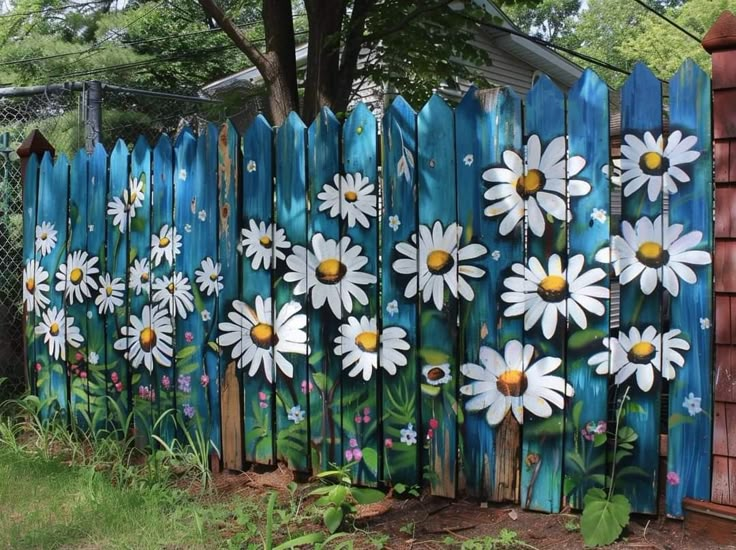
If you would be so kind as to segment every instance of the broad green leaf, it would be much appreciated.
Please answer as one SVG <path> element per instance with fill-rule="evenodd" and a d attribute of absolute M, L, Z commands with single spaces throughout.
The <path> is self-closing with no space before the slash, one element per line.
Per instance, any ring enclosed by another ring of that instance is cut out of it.
<path fill-rule="evenodd" d="M 583 407 L 584 403 L 581 399 L 580 401 L 576 402 L 572 410 L 572 417 L 573 425 L 576 431 L 580 428 L 580 424 Z"/>
<path fill-rule="evenodd" d="M 595 434 L 593 439 L 594 445 L 594 447 L 599 447 L 605 444 L 608 438 L 607 439 L 607 434 L 603 433 L 598 433 L 600 434 Z"/>
<path fill-rule="evenodd" d="M 370 488 L 352 488 L 351 494 L 356 501 L 360 504 L 371 504 L 377 502 L 379 502 L 385 498 L 385 496 L 383 492 L 379 490 Z"/>
<path fill-rule="evenodd" d="M 176 357 L 177 361 L 180 361 L 189 357 L 195 354 L 197 350 L 197 345 L 190 345 L 183 348 L 177 352 Z"/>
<path fill-rule="evenodd" d="M 620 535 L 624 527 L 628 524 L 631 507 L 627 498 L 622 495 L 613 495 L 609 502 L 606 492 L 598 488 L 588 490 L 584 498 L 583 512 L 580 523 L 581 532 L 587 546 L 603 546 L 613 543 Z"/>
<path fill-rule="evenodd" d="M 369 471 L 375 475 L 377 475 L 378 461 L 378 456 L 376 450 L 368 447 L 363 449 L 363 462 L 365 466 L 369 469 Z"/>
<path fill-rule="evenodd" d="M 347 487 L 340 485 L 335 485 L 329 493 L 328 495 L 330 502 L 337 506 L 341 506 L 345 500 L 348 493 Z"/>
<path fill-rule="evenodd" d="M 335 507 L 331 507 L 324 511 L 323 520 L 325 525 L 331 533 L 335 533 L 339 528 L 342 523 L 343 519 L 343 511 L 339 508 Z"/>
<path fill-rule="evenodd" d="M 678 413 L 675 413 L 670 416 L 668 425 L 670 430 L 671 429 L 681 424 L 689 424 L 694 423 L 695 419 L 691 416 Z"/>
<path fill-rule="evenodd" d="M 433 365 L 439 365 L 450 362 L 450 356 L 445 352 L 440 350 L 429 348 L 423 348 L 419 350 L 419 354 L 426 364 Z"/>
<path fill-rule="evenodd" d="M 289 540 L 273 548 L 273 550 L 285 550 L 305 546 L 312 546 L 316 544 L 322 543 L 325 539 L 324 535 L 320 533 L 311 533 L 309 534 L 303 535 Z"/>
<path fill-rule="evenodd" d="M 607 336 L 607 332 L 596 329 L 588 329 L 574 332 L 570 337 L 568 341 L 568 347 L 572 350 L 579 350 L 598 342 Z"/>

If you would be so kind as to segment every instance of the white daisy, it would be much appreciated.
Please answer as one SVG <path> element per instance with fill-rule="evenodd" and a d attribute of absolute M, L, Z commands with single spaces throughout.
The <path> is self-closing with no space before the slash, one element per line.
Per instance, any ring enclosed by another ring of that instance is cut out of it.
<path fill-rule="evenodd" d="M 492 184 L 483 196 L 492 202 L 485 210 L 485 215 L 491 217 L 506 214 L 500 225 L 499 230 L 501 235 L 508 235 L 524 217 L 526 210 L 529 227 L 534 235 L 543 236 L 546 226 L 544 212 L 559 220 L 566 221 L 568 213 L 564 195 L 567 177 L 567 192 L 570 197 L 587 195 L 591 189 L 590 184 L 581 180 L 573 179 L 585 166 L 585 159 L 580 156 L 571 157 L 566 161 L 566 144 L 564 135 L 553 139 L 542 154 L 540 138 L 534 135 L 529 138 L 527 145 L 527 162 L 525 167 L 523 159 L 514 150 L 506 150 L 502 156 L 506 167 L 488 169 L 482 175 L 482 179 Z"/>
<path fill-rule="evenodd" d="M 293 292 L 296 296 L 311 292 L 312 307 L 319 309 L 327 303 L 337 319 L 342 317 L 341 303 L 347 313 L 352 313 L 354 298 L 362 305 L 368 305 L 368 296 L 359 285 L 367 285 L 376 283 L 376 275 L 359 271 L 369 262 L 367 258 L 361 255 L 362 248 L 358 245 L 350 246 L 351 238 L 345 235 L 339 242 L 331 239 L 325 239 L 322 234 L 318 233 L 312 237 L 311 251 L 302 246 L 294 246 L 291 254 L 286 261 L 290 271 L 283 276 L 286 282 L 296 282 Z"/>
<path fill-rule="evenodd" d="M 621 225 L 622 236 L 613 236 L 612 242 L 613 266 L 620 279 L 621 286 L 627 284 L 640 276 L 640 285 L 643 293 L 649 295 L 654 291 L 659 280 L 672 296 L 679 295 L 679 278 L 691 285 L 697 281 L 696 273 L 686 264 L 703 265 L 712 263 L 709 252 L 691 249 L 700 243 L 702 236 L 701 231 L 693 231 L 681 236 L 683 225 L 675 224 L 663 228 L 663 222 L 661 214 L 652 222 L 648 217 L 643 217 L 636 222 L 635 229 L 625 220 Z"/>
<path fill-rule="evenodd" d="M 322 202 L 318 211 L 329 210 L 329 216 L 334 218 L 339 216 L 343 219 L 348 219 L 348 227 L 354 227 L 356 222 L 365 228 L 371 226 L 367 216 L 376 217 L 377 198 L 374 192 L 375 185 L 369 183 L 369 179 L 359 173 L 341 175 L 336 173 L 333 179 L 334 186 L 327 182 L 317 197 Z"/>
<path fill-rule="evenodd" d="M 677 183 L 685 183 L 690 181 L 690 177 L 678 165 L 690 163 L 699 158 L 701 152 L 692 150 L 697 142 L 697 136 L 689 136 L 683 139 L 681 131 L 675 130 L 669 137 L 666 148 L 662 135 L 656 140 L 651 132 L 645 132 L 643 141 L 634 135 L 629 134 L 624 136 L 624 142 L 621 147 L 621 181 L 624 185 L 623 192 L 625 197 L 630 196 L 647 183 L 647 194 L 650 201 L 655 201 L 663 190 L 670 193 L 678 192 Z"/>
<path fill-rule="evenodd" d="M 273 383 L 273 362 L 277 365 L 280 371 L 288 378 L 293 378 L 293 365 L 284 355 L 289 353 L 307 355 L 309 351 L 306 332 L 307 318 L 305 314 L 299 313 L 303 307 L 298 302 L 289 302 L 282 307 L 274 320 L 272 316 L 272 299 L 256 296 L 255 309 L 238 300 L 233 301 L 233 310 L 228 313 L 229 321 L 220 323 L 218 327 L 221 333 L 217 340 L 218 344 L 223 347 L 233 346 L 230 357 L 237 360 L 238 369 L 248 367 L 248 376 L 254 377 L 262 365 L 267 381 Z"/>
<path fill-rule="evenodd" d="M 444 231 L 440 222 L 436 221 L 432 229 L 425 225 L 419 226 L 419 247 L 416 246 L 416 234 L 412 234 L 410 242 L 401 242 L 396 245 L 396 250 L 405 257 L 397 260 L 391 266 L 399 274 L 413 275 L 405 290 L 404 297 L 411 298 L 421 291 L 425 304 L 431 299 L 438 310 L 442 309 L 444 301 L 444 290 L 446 285 L 453 297 L 457 298 L 458 294 L 468 301 L 473 301 L 474 291 L 464 277 L 479 278 L 486 274 L 483 269 L 462 263 L 479 257 L 487 253 L 487 249 L 481 244 L 468 244 L 460 249 L 459 242 L 463 227 L 454 222 Z M 420 270 L 417 275 L 417 265 Z"/>
<path fill-rule="evenodd" d="M 200 292 L 205 293 L 208 297 L 214 293 L 216 297 L 224 287 L 222 283 L 223 277 L 220 273 L 221 267 L 220 262 L 214 262 L 211 258 L 207 257 L 200 263 L 200 269 L 195 270 L 195 281 L 199 286 Z"/>
<path fill-rule="evenodd" d="M 398 215 L 392 215 L 388 217 L 389 222 L 388 222 L 390 227 L 394 232 L 398 230 L 400 225 L 401 225 L 401 222 Z"/>
<path fill-rule="evenodd" d="M 61 359 L 62 361 L 66 359 L 66 346 L 69 345 L 77 349 L 84 341 L 80 331 L 79 327 L 74 326 L 74 319 L 65 315 L 64 309 L 59 309 L 52 307 L 43 312 L 42 319 L 34 330 L 35 334 L 44 336 L 44 344 L 48 345 L 50 356 L 56 360 Z"/>
<path fill-rule="evenodd" d="M 255 160 L 249 160 L 246 167 L 247 171 L 247 172 L 251 173 L 256 171 L 257 167 Z"/>
<path fill-rule="evenodd" d="M 387 304 L 386 309 L 387 313 L 392 317 L 396 314 L 398 313 L 399 309 L 397 300 L 392 300 Z"/>
<path fill-rule="evenodd" d="M 139 208 L 142 206 L 144 195 L 144 179 L 130 178 L 129 183 L 129 188 L 126 194 L 124 190 L 124 197 L 132 210 L 131 217 L 135 217 L 135 209 Z"/>
<path fill-rule="evenodd" d="M 199 220 L 203 222 L 206 221 L 207 217 L 207 213 L 204 209 L 199 211 L 198 216 Z"/>
<path fill-rule="evenodd" d="M 594 355 L 588 360 L 588 364 L 596 367 L 596 373 L 602 375 L 609 375 L 609 351 L 610 355 L 610 374 L 615 374 L 615 383 L 619 385 L 628 379 L 631 375 L 636 374 L 637 383 L 640 389 L 645 392 L 650 390 L 654 381 L 654 370 L 661 370 L 663 378 L 670 380 L 674 379 L 676 375 L 675 365 L 682 367 L 686 361 L 679 351 L 686 351 L 690 349 L 689 343 L 685 340 L 678 337 L 682 331 L 675 329 L 671 330 L 661 336 L 654 326 L 649 326 L 641 333 L 638 328 L 632 327 L 627 335 L 624 331 L 620 331 L 618 338 L 604 338 L 603 343 L 608 351 L 600 352 Z"/>
<path fill-rule="evenodd" d="M 412 423 L 408 423 L 406 428 L 402 428 L 400 431 L 400 441 L 405 444 L 409 446 L 417 444 L 417 432 L 415 431 Z"/>
<path fill-rule="evenodd" d="M 385 327 L 379 336 L 375 317 L 369 319 L 366 315 L 359 320 L 355 317 L 348 318 L 348 322 L 341 325 L 339 329 L 340 335 L 336 337 L 334 341 L 336 345 L 334 351 L 337 356 L 342 357 L 342 370 L 352 369 L 347 373 L 351 378 L 361 374 L 364 381 L 369 381 L 373 373 L 378 367 L 379 345 L 380 347 L 380 366 L 392 375 L 396 374 L 398 366 L 404 366 L 408 363 L 406 356 L 401 352 L 411 348 L 405 339 L 407 335 L 405 330 L 399 327 Z"/>
<path fill-rule="evenodd" d="M 46 295 L 50 288 L 48 282 L 49 274 L 35 259 L 31 259 L 26 265 L 23 271 L 23 301 L 27 312 L 35 311 L 37 315 L 50 304 L 50 299 Z"/>
<path fill-rule="evenodd" d="M 36 252 L 40 253 L 42 257 L 47 255 L 52 251 L 56 244 L 58 232 L 54 227 L 54 224 L 47 222 L 42 222 L 41 224 L 36 226 L 35 235 L 35 248 Z"/>
<path fill-rule="evenodd" d="M 287 418 L 295 424 L 297 424 L 304 420 L 305 416 L 305 412 L 302 410 L 300 405 L 297 405 L 290 408 L 288 413 Z"/>
<path fill-rule="evenodd" d="M 114 197 L 108 202 L 107 209 L 107 215 L 112 216 L 113 218 L 113 226 L 117 227 L 121 233 L 125 233 L 128 227 L 129 222 L 132 217 L 130 205 L 124 200 L 118 197 Z"/>
<path fill-rule="evenodd" d="M 129 325 L 121 328 L 122 337 L 114 343 L 114 349 L 124 352 L 125 359 L 129 360 L 134 368 L 138 368 L 142 364 L 152 373 L 155 362 L 161 366 L 166 367 L 171 366 L 173 325 L 166 309 L 162 307 L 145 305 L 141 317 L 131 314 L 129 318 Z"/>
<path fill-rule="evenodd" d="M 465 404 L 465 410 L 473 412 L 487 409 L 486 418 L 489 425 L 494 426 L 503 421 L 510 408 L 518 423 L 523 424 L 523 410 L 525 409 L 537 417 L 546 418 L 552 415 L 551 403 L 561 410 L 565 404 L 564 399 L 574 395 L 574 390 L 563 377 L 551 375 L 561 364 L 561 359 L 553 357 L 545 357 L 533 362 L 536 350 L 530 345 L 523 346 L 517 339 L 506 343 L 503 357 L 493 348 L 482 346 L 478 355 L 483 366 L 470 363 L 461 365 L 462 374 L 473 381 L 459 389 L 462 394 L 470 397 Z"/>
<path fill-rule="evenodd" d="M 187 277 L 185 277 L 181 272 L 177 272 L 171 277 L 165 275 L 155 279 L 152 286 L 153 294 L 152 299 L 163 308 L 168 307 L 170 316 L 178 315 L 183 319 L 187 318 L 188 312 L 194 311 L 193 296 L 191 292 L 191 286 Z"/>
<path fill-rule="evenodd" d="M 86 298 L 91 298 L 91 291 L 97 290 L 97 284 L 92 276 L 98 274 L 100 270 L 96 266 L 98 259 L 97 257 L 90 257 L 86 251 L 73 251 L 67 258 L 66 263 L 61 265 L 56 275 L 58 281 L 55 286 L 55 290 L 65 293 L 65 297 L 69 304 L 73 304 L 75 300 L 81 303 Z"/>
<path fill-rule="evenodd" d="M 605 223 L 607 219 L 607 213 L 605 209 L 593 208 L 591 215 L 591 219 L 600 223 Z"/>
<path fill-rule="evenodd" d="M 143 292 L 150 294 L 150 284 L 151 276 L 148 258 L 143 258 L 141 259 L 135 259 L 129 269 L 129 288 L 133 289 L 136 296 L 140 295 Z"/>
<path fill-rule="evenodd" d="M 600 268 L 593 268 L 583 273 L 584 256 L 579 254 L 570 258 L 567 269 L 563 269 L 562 261 L 559 255 L 553 254 L 548 261 L 547 271 L 536 257 L 530 257 L 527 267 L 520 263 L 512 264 L 512 270 L 515 274 L 504 279 L 504 286 L 511 292 L 504 292 L 500 298 L 511 305 L 504 311 L 504 316 L 511 317 L 524 314 L 524 329 L 529 330 L 541 319 L 543 335 L 547 338 L 551 338 L 557 329 L 558 315 L 564 320 L 569 316 L 582 330 L 588 327 L 585 311 L 601 317 L 606 310 L 600 299 L 609 299 L 609 289 L 593 284 L 606 278 L 606 272 Z"/>
<path fill-rule="evenodd" d="M 703 399 L 699 397 L 695 397 L 693 392 L 690 392 L 686 398 L 685 396 L 682 406 L 687 409 L 690 416 L 695 416 L 701 412 L 702 412 L 701 403 Z"/>
<path fill-rule="evenodd" d="M 169 266 L 173 266 L 174 258 L 181 252 L 181 243 L 182 237 L 177 232 L 176 228 L 165 224 L 158 235 L 153 234 L 151 238 L 151 261 L 154 266 L 159 266 L 164 259 L 168 262 Z"/>
<path fill-rule="evenodd" d="M 206 322 L 210 320 L 211 319 L 211 315 L 209 311 L 209 310 L 206 309 L 201 312 L 201 318 L 203 322 Z"/>
<path fill-rule="evenodd" d="M 609 179 L 611 184 L 621 187 L 621 177 L 622 173 L 621 168 L 621 158 L 614 158 L 611 165 L 606 164 L 601 168 L 601 172 Z"/>
<path fill-rule="evenodd" d="M 121 278 L 112 278 L 110 274 L 104 274 L 99 277 L 99 290 L 95 302 L 101 315 L 107 312 L 113 313 L 115 308 L 123 305 L 123 295 L 125 288 L 125 284 Z"/>
<path fill-rule="evenodd" d="M 474 156 L 471 154 L 466 154 L 463 159 L 465 166 L 470 166 L 472 165 L 474 160 Z"/>
<path fill-rule="evenodd" d="M 422 373 L 425 378 L 427 384 L 434 386 L 442 385 L 448 383 L 452 378 L 449 362 L 438 365 L 425 365 L 422 369 Z"/>
<path fill-rule="evenodd" d="M 288 250 L 291 244 L 286 238 L 285 230 L 277 227 L 275 224 L 266 225 L 264 221 L 257 222 L 252 219 L 249 222 L 249 229 L 243 228 L 241 231 L 241 239 L 240 244 L 245 252 L 246 257 L 252 257 L 251 263 L 253 270 L 258 270 L 262 265 L 264 269 L 270 269 L 275 268 L 278 261 L 286 258 L 285 253 L 280 250 L 283 249 Z"/>

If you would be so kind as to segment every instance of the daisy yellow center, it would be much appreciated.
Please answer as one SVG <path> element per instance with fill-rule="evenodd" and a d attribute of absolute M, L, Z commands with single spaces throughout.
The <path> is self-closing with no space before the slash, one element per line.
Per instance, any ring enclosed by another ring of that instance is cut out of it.
<path fill-rule="evenodd" d="M 140 344 L 142 349 L 146 352 L 150 352 L 155 346 L 157 341 L 157 337 L 155 331 L 150 327 L 146 327 L 140 332 L 139 339 Z"/>
<path fill-rule="evenodd" d="M 173 294 L 175 293 L 175 285 L 173 281 L 168 284 L 167 288 L 170 293 Z"/>
<path fill-rule="evenodd" d="M 527 174 L 519 177 L 516 182 L 516 189 L 518 194 L 523 198 L 527 198 L 534 195 L 544 187 L 546 180 L 544 173 L 536 169 L 530 169 Z"/>
<path fill-rule="evenodd" d="M 367 332 L 362 332 L 356 336 L 355 341 L 356 346 L 361 350 L 365 352 L 376 353 L 378 346 L 378 335 L 376 332 L 366 331 Z"/>
<path fill-rule="evenodd" d="M 264 235 L 259 239 L 259 243 L 265 248 L 270 249 L 272 245 L 272 240 L 268 235 Z"/>
<path fill-rule="evenodd" d="M 336 284 L 344 277 L 347 272 L 347 268 L 343 263 L 336 259 L 327 259 L 320 262 L 316 269 L 316 277 L 321 283 L 329 285 Z"/>
<path fill-rule="evenodd" d="M 498 378 L 496 383 L 498 391 L 503 395 L 509 397 L 517 397 L 523 395 L 528 386 L 528 382 L 524 372 L 517 370 L 508 370 L 501 374 Z"/>
<path fill-rule="evenodd" d="M 167 237 L 162 237 L 159 242 L 159 247 L 163 248 L 167 247 L 170 243 L 171 242 L 169 238 Z"/>
<path fill-rule="evenodd" d="M 34 293 L 36 287 L 34 278 L 30 278 L 26 280 L 25 286 L 26 288 L 29 293 Z"/>
<path fill-rule="evenodd" d="M 445 371 L 441 368 L 436 366 L 428 370 L 425 376 L 426 376 L 427 380 L 432 381 L 430 382 L 435 382 L 441 379 L 446 375 Z"/>
<path fill-rule="evenodd" d="M 649 151 L 641 155 L 639 163 L 639 167 L 645 174 L 652 175 L 659 175 L 665 172 L 669 167 L 669 163 L 668 159 L 657 152 L 653 151 Z"/>
<path fill-rule="evenodd" d="M 428 270 L 433 274 L 438 275 L 444 274 L 450 271 L 454 264 L 454 260 L 451 255 L 451 254 L 444 250 L 434 250 L 428 254 L 426 261 Z"/>
<path fill-rule="evenodd" d="M 546 277 L 539 283 L 537 292 L 542 299 L 548 302 L 560 302 L 566 298 L 568 293 L 568 288 L 567 281 L 562 276 L 556 275 L 550 275 Z"/>
<path fill-rule="evenodd" d="M 213 272 L 209 275 L 209 279 L 214 282 L 215 281 L 217 280 L 217 273 Z"/>
<path fill-rule="evenodd" d="M 149 278 L 149 273 L 147 272 L 143 272 L 142 274 L 141 272 L 140 278 L 142 282 L 148 282 Z"/>
<path fill-rule="evenodd" d="M 352 191 L 347 191 L 344 195 L 345 200 L 349 203 L 353 203 L 357 201 L 358 197 L 358 196 L 356 192 L 351 190 Z"/>
<path fill-rule="evenodd" d="M 49 327 L 49 332 L 52 336 L 56 336 L 59 334 L 60 328 L 58 323 L 54 322 Z"/>
<path fill-rule="evenodd" d="M 73 284 L 78 285 L 82 280 L 83 276 L 83 272 L 81 268 L 75 268 L 71 270 L 70 275 L 70 280 Z"/>
<path fill-rule="evenodd" d="M 111 286 L 107 286 L 105 289 L 106 294 L 108 297 L 112 296 L 113 292 L 113 287 Z"/>
<path fill-rule="evenodd" d="M 630 362 L 640 364 L 645 364 L 650 362 L 656 354 L 656 348 L 650 341 L 640 341 L 632 346 L 629 351 L 627 357 Z"/>
<path fill-rule="evenodd" d="M 636 252 L 636 256 L 639 261 L 647 267 L 656 268 L 660 267 L 667 263 L 669 255 L 659 243 L 649 241 L 641 244 Z"/>
<path fill-rule="evenodd" d="M 40 236 L 40 237 L 42 240 L 46 240 L 48 237 L 48 233 L 46 232 L 42 232 Z"/>
<path fill-rule="evenodd" d="M 130 201 L 129 199 L 130 204 L 133 204 L 136 200 L 138 196 L 138 195 L 137 191 L 133 190 L 130 194 Z"/>
<path fill-rule="evenodd" d="M 251 338 L 255 345 L 261 348 L 269 348 L 278 344 L 278 337 L 274 331 L 272 325 L 264 323 L 258 323 L 251 328 L 250 334 Z"/>

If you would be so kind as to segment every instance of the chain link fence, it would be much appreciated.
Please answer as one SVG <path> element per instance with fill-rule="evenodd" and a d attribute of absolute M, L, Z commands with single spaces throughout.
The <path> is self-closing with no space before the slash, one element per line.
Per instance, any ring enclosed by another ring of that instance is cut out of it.
<path fill-rule="evenodd" d="M 25 388 L 23 357 L 22 264 L 22 185 L 19 159 L 15 152 L 27 135 L 37 128 L 54 147 L 57 155 L 63 153 L 70 157 L 86 144 L 89 111 L 87 83 L 72 83 L 31 89 L 7 89 L 0 91 L 0 379 L 7 378 L 6 384 L 0 384 L 0 399 L 21 394 Z M 261 109 L 260 99 L 254 99 L 235 106 L 222 102 L 159 92 L 135 90 L 103 85 L 102 89 L 100 138 L 106 149 L 111 150 L 118 138 L 132 145 L 141 134 L 153 145 L 162 132 L 168 133 L 173 139 L 186 124 L 197 132 L 208 122 L 221 123 L 230 117 L 241 130 Z"/>

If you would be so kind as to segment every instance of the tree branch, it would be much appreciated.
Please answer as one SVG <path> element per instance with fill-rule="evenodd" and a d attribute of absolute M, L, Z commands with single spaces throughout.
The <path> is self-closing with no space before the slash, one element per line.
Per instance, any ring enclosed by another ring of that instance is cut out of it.
<path fill-rule="evenodd" d="M 380 32 L 365 36 L 362 43 L 371 42 L 375 42 L 402 30 L 410 23 L 421 16 L 429 12 L 445 7 L 454 0 L 442 0 L 438 2 L 432 2 L 422 7 L 418 7 L 407 14 L 392 26 L 384 29 Z"/>

